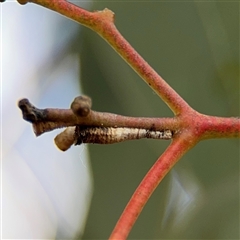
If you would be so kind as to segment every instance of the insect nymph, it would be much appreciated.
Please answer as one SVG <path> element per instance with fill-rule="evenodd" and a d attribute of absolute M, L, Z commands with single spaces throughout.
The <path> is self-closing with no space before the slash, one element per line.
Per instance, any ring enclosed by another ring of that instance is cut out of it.
<path fill-rule="evenodd" d="M 83 143 L 108 144 L 117 143 L 128 140 L 140 139 L 145 138 L 160 139 L 164 139 L 168 140 L 173 138 L 173 132 L 170 130 L 156 130 L 140 128 L 118 127 L 101 127 L 87 126 L 77 125 L 72 127 L 68 127 L 61 133 L 55 137 L 55 142 L 59 149 L 63 151 L 67 150 L 72 145 L 79 145 Z M 85 117 L 89 115 L 91 111 L 91 99 L 86 96 L 77 96 L 71 105 L 71 108 L 74 114 L 78 117 Z"/>
<path fill-rule="evenodd" d="M 138 128 L 133 128 L 119 127 L 115 128 L 111 127 L 91 127 L 83 128 L 80 126 L 76 126 L 75 131 L 76 140 L 75 145 L 78 145 L 82 143 L 90 143 L 105 144 L 109 144 L 121 142 L 126 140 L 130 140 L 146 138 L 159 139 L 164 139 L 168 140 L 172 138 L 172 132 L 169 130 L 157 131 L 149 130 Z"/>
<path fill-rule="evenodd" d="M 168 140 L 172 139 L 173 135 L 172 131 L 168 130 L 156 131 L 138 128 L 116 127 L 118 128 L 110 127 L 91 127 L 78 126 L 74 127 L 69 127 L 63 132 L 56 136 L 55 142 L 59 149 L 65 151 L 71 147 L 71 145 L 79 145 L 83 143 L 107 144 L 119 143 L 128 140 L 132 140 L 145 138 L 160 139 Z"/>

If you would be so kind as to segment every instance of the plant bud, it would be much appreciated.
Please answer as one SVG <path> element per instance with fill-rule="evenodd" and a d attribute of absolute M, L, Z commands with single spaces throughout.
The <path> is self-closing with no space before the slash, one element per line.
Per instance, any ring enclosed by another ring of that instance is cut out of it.
<path fill-rule="evenodd" d="M 90 98 L 87 96 L 79 96 L 75 98 L 71 105 L 71 108 L 74 114 L 81 117 L 86 117 L 90 112 L 92 103 L 91 98 Z"/>

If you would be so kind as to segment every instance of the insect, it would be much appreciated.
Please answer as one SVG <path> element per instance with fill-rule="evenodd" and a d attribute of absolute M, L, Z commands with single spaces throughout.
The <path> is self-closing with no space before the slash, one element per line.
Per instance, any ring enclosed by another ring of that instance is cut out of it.
<path fill-rule="evenodd" d="M 63 151 L 67 150 L 72 145 L 79 145 L 83 143 L 107 144 L 111 144 L 121 142 L 128 140 L 132 140 L 145 138 L 158 139 L 170 140 L 172 138 L 173 134 L 171 130 L 167 130 L 157 131 L 138 128 L 116 127 L 118 128 L 110 127 L 89 127 L 77 126 L 75 127 L 69 127 L 63 132 L 56 136 L 55 142 L 59 149 Z"/>
<path fill-rule="evenodd" d="M 76 126 L 75 133 L 76 138 L 76 142 L 75 145 L 78 145 L 82 143 L 90 143 L 105 144 L 109 144 L 121 142 L 127 140 L 131 140 L 144 138 L 161 139 L 171 139 L 172 137 L 172 133 L 170 130 L 156 131 L 148 130 L 144 129 L 134 128 L 119 127 L 115 128 L 111 127 L 93 127 L 83 128 L 79 126 Z"/>

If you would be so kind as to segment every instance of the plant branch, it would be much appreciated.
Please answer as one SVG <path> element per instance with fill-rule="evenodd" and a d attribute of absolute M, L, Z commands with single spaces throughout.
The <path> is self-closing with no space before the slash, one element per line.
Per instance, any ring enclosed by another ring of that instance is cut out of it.
<path fill-rule="evenodd" d="M 113 240 L 126 239 L 131 229 L 138 217 L 140 213 L 155 189 L 165 176 L 180 158 L 192 147 L 197 143 L 193 141 L 190 146 L 189 143 L 191 136 L 186 133 L 183 134 L 186 136 L 179 136 L 176 138 L 174 140 L 165 151 L 159 158 L 146 175 L 134 193 L 128 204 L 124 210 L 113 231 L 109 239 Z"/>
<path fill-rule="evenodd" d="M 227 118 L 221 117 L 209 116 L 203 115 L 201 126 L 202 132 L 204 133 L 201 139 L 205 139 L 222 138 L 239 138 L 240 136 L 240 119 L 237 117 L 231 117 Z"/>
<path fill-rule="evenodd" d="M 37 137 L 45 132 L 51 131 L 55 129 L 60 128 L 79 125 L 93 127 L 119 127 L 138 128 L 142 128 L 150 130 L 164 130 L 168 129 L 174 131 L 179 128 L 177 119 L 172 118 L 147 118 L 129 117 L 110 113 L 106 113 L 90 110 L 88 116 L 79 116 L 75 115 L 72 109 L 54 109 L 50 108 L 44 109 L 39 109 L 34 106 L 30 103 L 28 99 L 21 99 L 18 104 L 19 108 L 22 110 L 23 118 L 33 124 L 34 131 Z"/>
<path fill-rule="evenodd" d="M 171 130 L 175 135 L 186 130 L 192 134 L 192 137 L 200 140 L 214 138 L 234 138 L 239 137 L 240 129 L 240 118 L 228 118 L 209 116 L 201 114 L 193 110 L 185 114 L 171 118 L 154 118 L 134 117 L 124 116 L 116 114 L 99 112 L 91 110 L 91 98 L 84 96 L 75 97 L 70 109 L 54 109 L 50 108 L 44 109 L 38 109 L 30 103 L 28 99 L 23 99 L 19 101 L 18 106 L 22 110 L 23 118 L 33 124 L 34 131 L 37 136 L 49 131 L 59 128 L 74 126 L 96 127 L 105 128 L 109 127 L 120 128 L 136 128 L 154 131 Z"/>

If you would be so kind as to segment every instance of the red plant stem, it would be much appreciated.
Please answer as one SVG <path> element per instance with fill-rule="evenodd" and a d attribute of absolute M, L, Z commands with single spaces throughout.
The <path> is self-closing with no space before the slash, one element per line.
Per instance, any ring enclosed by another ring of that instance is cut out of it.
<path fill-rule="evenodd" d="M 188 138 L 192 136 L 185 136 L 184 138 L 180 137 L 176 138 L 159 158 L 146 175 L 134 193 L 128 204 L 123 212 L 114 229 L 109 239 L 114 240 L 121 240 L 126 239 L 131 229 L 138 217 L 144 206 L 157 186 L 173 166 L 182 156 L 186 152 L 195 145 L 195 142 L 191 142 L 191 145 L 189 145 Z"/>
<path fill-rule="evenodd" d="M 189 108 L 188 104 L 183 100 L 181 96 L 176 93 L 164 80 L 137 52 L 125 39 L 120 33 L 117 29 L 114 24 L 114 13 L 107 9 L 105 9 L 102 11 L 94 12 L 92 13 L 66 1 L 52 0 L 32 0 L 31 2 L 35 3 L 50 9 L 59 13 L 71 19 L 92 29 L 100 35 L 104 40 L 108 42 L 111 46 L 139 75 L 163 100 L 170 108 L 176 115 L 183 111 L 183 109 Z M 19 0 L 22 5 L 28 1 L 23 0 Z"/>
<path fill-rule="evenodd" d="M 199 136 L 199 140 L 217 138 L 239 138 L 240 136 L 240 119 L 236 117 L 227 118 L 211 116 L 202 115 L 203 117 L 198 119 L 198 121 L 201 121 L 201 128 L 196 127 L 198 130 L 198 134 L 195 134 L 196 137 Z"/>
<path fill-rule="evenodd" d="M 198 112 L 193 109 L 188 109 L 180 115 L 175 117 L 178 121 L 178 125 L 180 126 L 179 131 L 180 132 L 184 130 L 192 133 L 192 138 L 198 138 L 200 142 L 200 140 L 215 138 L 240 138 L 240 117 L 219 117 L 202 114 Z"/>

